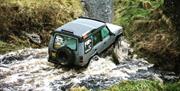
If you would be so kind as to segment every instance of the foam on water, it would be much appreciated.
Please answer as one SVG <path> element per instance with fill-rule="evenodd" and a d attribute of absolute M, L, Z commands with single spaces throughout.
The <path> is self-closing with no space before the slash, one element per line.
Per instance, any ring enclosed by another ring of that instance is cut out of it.
<path fill-rule="evenodd" d="M 106 58 L 99 57 L 99 61 L 91 60 L 91 61 L 89 65 L 86 69 L 81 69 L 77 70 L 77 69 L 55 68 L 53 64 L 47 62 L 48 55 L 47 54 L 47 48 L 37 49 L 30 49 L 32 48 L 20 50 L 16 52 L 12 52 L 4 55 L 0 55 L 0 59 L 1 65 L 5 65 L 9 67 L 5 68 L 7 67 L 0 67 L 0 89 L 5 90 L 38 90 L 43 91 L 66 90 L 72 88 L 70 87 L 84 86 L 90 89 L 102 88 L 102 89 L 123 80 L 134 79 L 143 79 L 152 75 L 155 74 L 148 70 L 148 68 L 153 66 L 154 65 L 150 64 L 143 59 L 129 58 L 128 55 L 127 51 L 129 50 L 129 44 L 124 41 L 123 41 L 121 46 L 118 50 L 116 49 L 120 54 L 119 55 L 120 64 L 118 65 L 114 64 L 111 60 L 113 59 L 109 56 L 105 57 Z"/>

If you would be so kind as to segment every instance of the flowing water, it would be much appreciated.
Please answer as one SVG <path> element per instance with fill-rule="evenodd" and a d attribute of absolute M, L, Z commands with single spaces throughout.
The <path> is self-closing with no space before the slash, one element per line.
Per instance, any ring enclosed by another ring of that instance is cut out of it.
<path fill-rule="evenodd" d="M 105 58 L 101 57 L 100 56 L 98 61 L 92 59 L 88 67 L 86 68 L 80 69 L 60 67 L 56 67 L 52 64 L 48 62 L 47 61 L 48 56 L 47 52 L 47 48 L 37 49 L 25 49 L 14 52 L 9 53 L 4 55 L 0 55 L 0 90 L 7 91 L 35 91 L 49 91 L 64 90 L 68 90 L 73 87 L 84 86 L 89 89 L 95 90 L 96 89 L 102 89 L 106 88 L 123 80 L 127 80 L 148 79 L 157 79 L 159 75 L 156 74 L 152 71 L 148 69 L 153 66 L 143 59 L 138 59 L 134 56 L 133 58 L 129 57 L 128 52 L 130 50 L 128 42 L 122 41 L 120 48 L 118 49 L 119 57 L 120 64 L 117 65 L 112 62 L 112 57 L 108 56 L 104 57 Z"/>

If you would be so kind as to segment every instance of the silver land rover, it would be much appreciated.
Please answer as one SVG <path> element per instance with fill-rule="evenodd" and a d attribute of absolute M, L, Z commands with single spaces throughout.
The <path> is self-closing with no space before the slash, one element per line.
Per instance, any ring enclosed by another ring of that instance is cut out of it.
<path fill-rule="evenodd" d="M 66 65 L 73 65 L 84 66 L 88 65 L 89 62 L 92 57 L 101 53 L 110 46 L 115 43 L 116 40 L 120 37 L 121 37 L 122 33 L 123 30 L 121 26 L 119 26 L 108 23 L 99 20 L 83 17 L 81 17 L 68 23 L 58 28 L 52 33 L 51 38 L 49 44 L 48 50 L 49 54 L 49 57 L 48 61 L 51 62 L 55 64 Z"/>

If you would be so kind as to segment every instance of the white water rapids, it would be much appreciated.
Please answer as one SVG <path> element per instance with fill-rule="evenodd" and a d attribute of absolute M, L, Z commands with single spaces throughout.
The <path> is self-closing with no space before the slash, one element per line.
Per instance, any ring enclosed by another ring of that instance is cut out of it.
<path fill-rule="evenodd" d="M 47 61 L 48 56 L 47 52 L 47 48 L 37 49 L 25 49 L 14 52 L 8 53 L 4 55 L 0 55 L 0 90 L 7 91 L 45 91 L 68 90 L 73 87 L 76 87 L 83 86 L 89 89 L 95 90 L 96 89 L 102 89 L 106 88 L 123 80 L 127 80 L 148 79 L 146 78 L 153 79 L 157 79 L 158 75 L 156 74 L 152 71 L 147 68 L 154 66 L 143 59 L 139 59 L 135 57 L 131 58 L 128 56 L 129 44 L 124 41 L 122 41 L 122 45 L 117 51 L 119 58 L 120 64 L 117 65 L 112 62 L 112 57 L 108 56 L 103 58 L 104 57 L 99 57 L 99 60 L 96 61 L 92 59 L 89 65 L 85 70 L 85 68 L 81 69 L 71 69 L 59 67 L 53 67 L 55 66 Z"/>

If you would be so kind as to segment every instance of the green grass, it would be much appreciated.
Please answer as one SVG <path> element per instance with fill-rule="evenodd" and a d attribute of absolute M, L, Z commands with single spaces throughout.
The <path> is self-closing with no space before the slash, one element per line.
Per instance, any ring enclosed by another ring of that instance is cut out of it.
<path fill-rule="evenodd" d="M 157 81 L 145 80 L 140 80 L 136 81 L 125 81 L 111 87 L 104 91 L 180 91 L 180 82 L 172 83 L 170 83 L 164 84 Z"/>
<path fill-rule="evenodd" d="M 141 80 L 143 81 L 125 81 L 111 87 L 104 91 L 162 91 L 163 89 L 163 85 L 157 81 Z"/>

